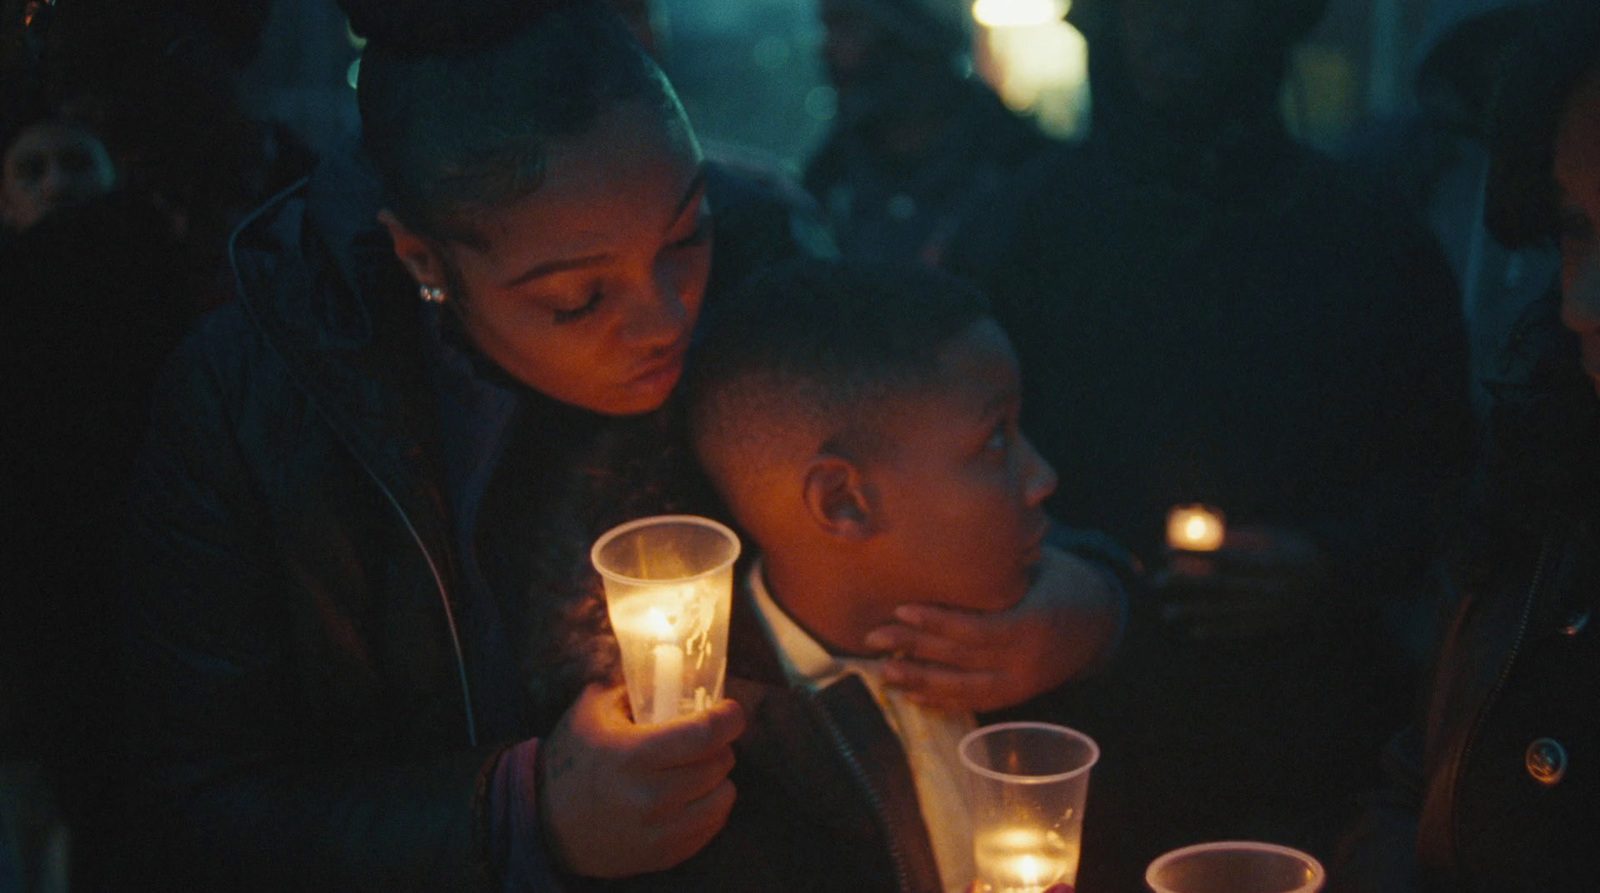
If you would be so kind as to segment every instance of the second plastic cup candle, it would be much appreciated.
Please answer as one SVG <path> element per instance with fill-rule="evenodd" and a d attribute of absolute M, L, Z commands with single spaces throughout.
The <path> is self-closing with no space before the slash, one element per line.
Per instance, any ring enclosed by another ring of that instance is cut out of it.
<path fill-rule="evenodd" d="M 957 747 L 968 781 L 978 892 L 983 893 L 1038 893 L 1055 884 L 1076 884 L 1084 809 L 1090 770 L 1099 757 L 1099 747 L 1086 735 L 1065 727 L 1042 723 L 1014 722 L 982 727 L 968 734 Z"/>
<path fill-rule="evenodd" d="M 705 709 L 723 695 L 733 566 L 741 547 L 735 534 L 724 525 L 698 516 L 670 515 L 640 519 L 615 527 L 596 540 L 590 555 L 603 580 L 609 617 L 620 647 L 624 675 L 636 723 L 657 723 Z"/>

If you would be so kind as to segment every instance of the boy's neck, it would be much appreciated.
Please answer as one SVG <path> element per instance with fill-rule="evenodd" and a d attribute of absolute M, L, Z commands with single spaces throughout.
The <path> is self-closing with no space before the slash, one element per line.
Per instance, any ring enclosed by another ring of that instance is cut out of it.
<path fill-rule="evenodd" d="M 869 630 L 889 621 L 891 609 L 876 610 L 870 594 L 858 591 L 850 585 L 853 575 L 843 572 L 841 566 L 830 562 L 786 562 L 768 553 L 763 556 L 763 579 L 769 596 L 795 623 L 829 653 L 836 656 L 872 656 L 862 642 Z"/>

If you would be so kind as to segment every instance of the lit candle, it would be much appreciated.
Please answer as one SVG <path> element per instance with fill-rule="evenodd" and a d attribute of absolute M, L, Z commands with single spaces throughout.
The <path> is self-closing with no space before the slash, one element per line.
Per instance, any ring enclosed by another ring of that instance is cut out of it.
<path fill-rule="evenodd" d="M 733 565 L 740 549 L 733 531 L 714 521 L 693 516 L 673 515 L 639 519 L 615 527 L 597 539 L 590 559 L 604 581 L 607 610 L 621 655 L 622 670 L 636 723 L 661 723 L 679 716 L 687 705 L 690 711 L 707 709 L 721 695 L 726 665 L 726 648 Z"/>
<path fill-rule="evenodd" d="M 1079 851 L 1055 831 L 1016 826 L 996 829 L 979 835 L 975 841 L 974 858 L 982 889 L 996 893 L 1038 893 L 1064 878 L 1075 878 Z"/>
<path fill-rule="evenodd" d="M 676 631 L 668 618 L 660 609 L 652 608 L 646 612 L 646 624 L 651 628 L 657 643 L 651 648 L 652 662 L 653 695 L 649 713 L 649 722 L 657 723 L 672 719 L 677 715 L 683 680 L 683 670 L 684 658 L 682 650 L 675 639 Z"/>
<path fill-rule="evenodd" d="M 629 614 L 621 623 L 613 623 L 624 651 L 643 649 L 649 656 L 650 677 L 649 688 L 651 695 L 648 705 L 635 704 L 636 719 L 641 722 L 659 723 L 677 717 L 683 684 L 684 662 L 683 644 L 679 640 L 678 622 L 682 609 L 681 598 L 669 589 L 666 599 Z"/>
<path fill-rule="evenodd" d="M 1225 529 L 1224 520 L 1220 512 L 1202 505 L 1175 506 L 1169 513 L 1167 521 L 1167 543 L 1171 549 L 1186 551 L 1214 551 L 1220 548 L 1223 542 Z"/>

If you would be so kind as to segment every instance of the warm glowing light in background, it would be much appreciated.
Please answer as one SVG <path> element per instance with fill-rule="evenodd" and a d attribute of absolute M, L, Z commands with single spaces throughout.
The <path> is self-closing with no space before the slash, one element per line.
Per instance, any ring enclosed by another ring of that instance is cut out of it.
<path fill-rule="evenodd" d="M 1033 114 L 1042 128 L 1053 135 L 1067 137 L 1079 134 L 1087 126 L 1089 105 L 1087 59 L 1087 44 L 1079 32 L 1061 19 L 1069 7 L 1069 0 L 976 0 L 971 7 L 973 19 L 980 27 L 977 58 L 979 70 L 1011 108 Z"/>
<path fill-rule="evenodd" d="M 1208 552 L 1218 550 L 1223 544 L 1225 537 L 1225 520 L 1220 510 L 1199 504 L 1175 506 L 1169 512 L 1167 522 L 1167 543 L 1170 548 L 1182 551 Z"/>
<path fill-rule="evenodd" d="M 1065 0 L 976 0 L 972 7 L 973 18 L 979 24 L 987 28 L 1033 26 L 1047 24 L 1061 19 L 1069 5 Z"/>

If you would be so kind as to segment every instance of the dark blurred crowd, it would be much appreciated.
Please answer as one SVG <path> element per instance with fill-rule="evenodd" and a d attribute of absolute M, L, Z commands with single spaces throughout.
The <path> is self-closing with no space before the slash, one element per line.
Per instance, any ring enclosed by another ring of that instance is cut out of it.
<path fill-rule="evenodd" d="M 1292 51 L 1318 22 L 1327 0 L 1075 0 L 1068 18 L 1089 40 L 1094 123 L 1072 144 L 1048 138 L 971 73 L 967 21 L 923 0 L 819 0 L 824 60 L 839 101 L 834 123 L 795 183 L 764 173 L 814 209 L 844 256 L 923 261 L 982 284 L 1017 348 L 1024 376 L 1024 427 L 1062 479 L 1049 508 L 1058 521 L 1108 532 L 1136 554 L 1145 573 L 1118 661 L 1050 706 L 1058 720 L 1093 734 L 1105 748 L 1089 802 L 1081 890 L 1132 890 L 1150 857 L 1187 842 L 1234 837 L 1268 838 L 1329 857 L 1379 775 L 1378 752 L 1413 713 L 1432 635 L 1442 555 L 1491 397 L 1494 355 L 1519 315 L 1551 287 L 1555 253 L 1542 245 L 1509 250 L 1482 227 L 1493 100 L 1509 48 L 1533 18 L 1517 3 L 1447 31 L 1418 72 L 1416 113 L 1363 128 L 1342 160 L 1311 150 L 1286 132 L 1278 101 Z M 252 118 L 239 98 L 238 80 L 257 52 L 271 0 L 5 0 L 0 93 L 0 272 L 6 388 L 0 574 L 0 763 L 34 768 L 0 777 L 0 891 L 42 889 L 68 859 L 75 889 L 115 889 L 108 862 L 117 691 L 112 600 L 120 493 L 155 372 L 190 324 L 232 292 L 227 237 L 253 208 L 313 169 L 316 157 L 288 127 Z M 1215 508 L 1228 523 L 1223 548 L 1202 556 L 1179 554 L 1165 541 L 1167 510 L 1195 502 Z M 620 4 L 648 40 L 649 4 Z M 71 829 L 71 846 L 46 859 L 53 827 Z"/>
<path fill-rule="evenodd" d="M 230 233 L 253 207 L 310 171 L 316 159 L 288 129 L 250 118 L 238 93 L 239 76 L 254 56 L 271 3 L 127 2 L 5 0 L 0 75 L 0 145 L 5 150 L 0 195 L 0 299 L 4 306 L 3 344 L 4 494 L 0 596 L 0 760 L 38 769 L 13 825 L 9 804 L 0 828 L 32 845 L 53 826 L 71 829 L 53 864 L 16 863 L 0 855 L 0 888 L 33 890 L 70 875 L 77 890 L 104 887 L 107 824 L 114 811 L 106 781 L 117 739 L 116 611 L 112 596 L 123 487 L 144 426 L 148 391 L 162 362 L 192 321 L 230 294 L 232 277 L 225 251 Z M 0 851 L 11 852 L 18 841 L 0 839 Z"/>

